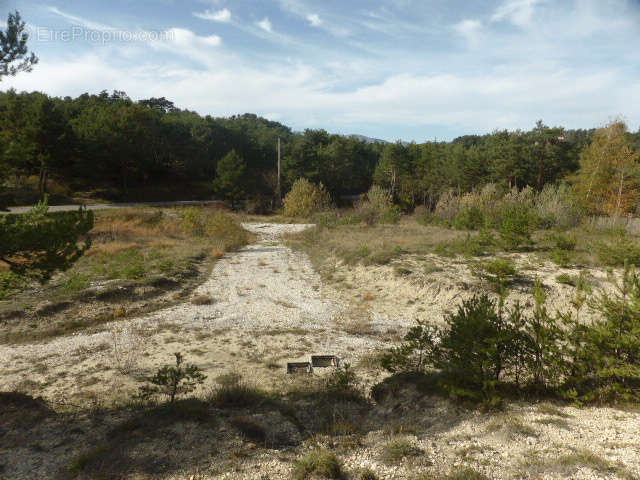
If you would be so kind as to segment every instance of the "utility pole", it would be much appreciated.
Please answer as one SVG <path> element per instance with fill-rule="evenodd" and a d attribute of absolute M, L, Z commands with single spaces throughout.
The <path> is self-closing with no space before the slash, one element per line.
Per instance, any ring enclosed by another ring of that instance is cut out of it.
<path fill-rule="evenodd" d="M 281 146 L 280 137 L 278 137 L 277 148 L 277 183 L 276 192 L 277 200 L 277 204 L 280 205 L 281 199 Z"/>

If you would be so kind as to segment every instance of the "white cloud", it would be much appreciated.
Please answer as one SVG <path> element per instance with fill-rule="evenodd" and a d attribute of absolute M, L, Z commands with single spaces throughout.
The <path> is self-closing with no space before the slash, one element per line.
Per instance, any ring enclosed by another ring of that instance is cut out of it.
<path fill-rule="evenodd" d="M 272 24 L 268 17 L 265 17 L 264 19 L 258 22 L 255 24 L 263 30 L 269 33 L 273 33 L 273 29 Z"/>
<path fill-rule="evenodd" d="M 507 20 L 519 26 L 527 26 L 531 24 L 535 11 L 536 6 L 545 2 L 547 0 L 506 0 L 501 6 L 496 9 L 491 18 L 494 22 Z"/>
<path fill-rule="evenodd" d="M 126 91 L 134 99 L 166 96 L 180 106 L 205 114 L 228 115 L 249 111 L 275 118 L 297 129 L 324 127 L 332 131 L 355 132 L 388 139 L 411 136 L 419 141 L 433 137 L 431 127 L 458 133 L 484 133 L 496 128 L 530 128 L 540 117 L 548 124 L 572 127 L 589 127 L 604 124 L 613 115 L 622 114 L 634 129 L 640 122 L 640 103 L 638 75 L 639 8 L 628 0 L 610 0 L 609 8 L 598 0 L 573 0 L 557 4 L 499 0 L 485 13 L 469 11 L 454 24 L 439 18 L 423 26 L 421 18 L 367 16 L 365 11 L 358 18 L 299 0 L 277 0 L 298 5 L 300 13 L 293 13 L 295 22 L 313 22 L 308 16 L 317 13 L 323 32 L 338 26 L 350 29 L 349 37 L 323 36 L 323 41 L 288 32 L 285 20 L 275 30 L 268 17 L 259 22 L 241 22 L 235 14 L 229 23 L 253 36 L 259 55 L 249 55 L 230 38 L 223 43 L 217 35 L 201 36 L 186 28 L 170 28 L 166 40 L 143 43 L 109 43 L 94 48 L 87 43 L 85 54 L 71 53 L 64 46 L 39 51 L 40 61 L 32 73 L 2 80 L 2 88 L 38 90 L 61 96 L 115 89 Z M 95 27 L 110 28 L 57 10 L 52 12 L 70 21 L 82 21 Z M 364 21 L 390 24 L 387 32 L 360 25 Z M 503 22 L 525 25 L 536 20 L 536 28 L 504 28 Z M 468 42 L 475 50 L 460 49 L 456 39 Z M 421 33 L 404 28 L 404 22 L 421 28 Z M 426 45 L 420 55 L 414 54 L 416 44 Z M 366 54 L 356 46 L 358 42 L 370 47 Z"/>
<path fill-rule="evenodd" d="M 199 36 L 187 29 L 173 27 L 167 30 L 165 35 L 157 41 L 149 42 L 148 46 L 160 55 L 168 53 L 180 58 L 194 61 L 206 68 L 211 69 L 218 68 L 224 53 L 220 48 L 222 41 L 218 35 L 204 36 Z M 139 64 L 146 59 L 144 54 L 145 50 L 140 51 L 137 45 L 126 45 L 118 49 L 114 48 L 114 51 L 127 57 L 129 62 L 136 62 L 135 55 L 143 58 L 137 58 Z M 187 72 L 193 70 L 189 66 L 181 65 L 167 65 L 167 69 L 176 72 Z M 158 69 L 163 62 L 156 62 Z"/>
<path fill-rule="evenodd" d="M 486 132 L 496 128 L 529 128 L 540 117 L 549 123 L 570 126 L 592 126 L 605 123 L 611 114 L 621 113 L 636 122 L 640 117 L 637 112 L 630 110 L 626 99 L 632 97 L 633 83 L 625 86 L 618 72 L 610 71 L 589 74 L 569 69 L 556 72 L 540 71 L 534 65 L 530 70 L 465 74 L 448 73 L 429 75 L 399 74 L 385 77 L 369 86 L 335 91 L 326 88 L 325 79 L 316 68 L 303 64 L 286 65 L 270 68 L 253 66 L 227 58 L 221 59 L 206 70 L 189 69 L 163 61 L 144 61 L 134 68 L 124 69 L 113 65 L 110 51 L 103 56 L 89 55 L 64 62 L 50 62 L 45 56 L 34 72 L 9 79 L 4 86 L 27 90 L 38 89 L 54 95 L 76 95 L 86 91 L 98 92 L 104 88 L 124 90 L 134 99 L 163 96 L 175 101 L 177 105 L 206 114 L 228 115 L 248 111 L 276 118 L 298 129 L 309 127 L 325 127 L 331 130 L 360 131 L 363 124 L 386 125 L 390 130 L 404 126 L 455 125 L 467 132 Z M 176 47 L 194 45 L 203 40 L 187 30 L 174 29 Z M 336 70 L 333 75 L 345 75 Z"/>
<path fill-rule="evenodd" d="M 475 46 L 478 42 L 480 38 L 483 25 L 481 21 L 477 20 L 470 19 L 466 19 L 454 25 L 454 30 L 461 35 L 465 37 L 471 46 Z"/>
<path fill-rule="evenodd" d="M 322 20 L 318 14 L 308 14 L 306 17 L 312 27 L 318 27 L 322 25 Z"/>
<path fill-rule="evenodd" d="M 48 10 L 52 13 L 61 17 L 68 21 L 70 23 L 75 25 L 82 26 L 89 29 L 99 31 L 112 31 L 116 30 L 115 28 L 110 26 L 94 22 L 81 17 L 75 16 L 67 13 L 60 10 L 56 7 L 49 7 Z"/>
<path fill-rule="evenodd" d="M 209 46 L 216 46 L 220 45 L 221 41 L 220 37 L 216 35 L 213 35 L 205 37 L 201 37 L 196 35 L 190 30 L 178 28 L 170 28 L 168 31 L 170 40 L 172 38 L 172 42 L 180 46 L 191 46 L 199 44 Z"/>
<path fill-rule="evenodd" d="M 216 11 L 206 10 L 203 12 L 194 12 L 193 15 L 197 17 L 202 19 L 207 20 L 218 22 L 227 22 L 231 21 L 231 12 L 226 8 Z"/>

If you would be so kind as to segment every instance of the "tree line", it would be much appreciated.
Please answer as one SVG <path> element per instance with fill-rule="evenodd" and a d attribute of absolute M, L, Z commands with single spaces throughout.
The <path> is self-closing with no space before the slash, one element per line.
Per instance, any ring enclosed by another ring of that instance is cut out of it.
<path fill-rule="evenodd" d="M 282 142 L 282 189 L 286 192 L 296 179 L 303 177 L 315 183 L 322 183 L 333 198 L 365 192 L 375 183 L 389 189 L 395 202 L 407 210 L 421 204 L 433 207 L 442 193 L 451 189 L 463 194 L 491 182 L 508 189 L 529 186 L 539 190 L 548 183 L 558 182 L 574 174 L 580 168 L 580 153 L 593 141 L 595 130 L 573 130 L 546 126 L 540 121 L 529 131 L 496 131 L 490 134 L 459 137 L 450 142 L 400 143 L 367 142 L 356 138 L 310 129 L 296 133 L 285 125 L 250 114 L 222 117 L 202 116 L 195 112 L 178 108 L 164 97 L 133 101 L 123 92 L 118 91 L 59 98 L 40 93 L 8 91 L 0 93 L 0 180 L 5 184 L 18 177 L 37 177 L 40 193 L 46 193 L 48 178 L 54 178 L 74 188 L 101 187 L 113 192 L 114 200 L 139 187 L 167 183 L 209 182 L 223 198 L 271 202 L 277 185 L 277 138 Z M 640 143 L 640 133 L 625 133 L 625 139 L 634 151 Z"/>

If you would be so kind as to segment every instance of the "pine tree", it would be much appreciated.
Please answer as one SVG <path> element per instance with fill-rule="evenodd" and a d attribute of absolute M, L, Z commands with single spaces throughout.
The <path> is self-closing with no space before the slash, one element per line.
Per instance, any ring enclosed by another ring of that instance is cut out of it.
<path fill-rule="evenodd" d="M 91 245 L 88 233 L 92 228 L 94 220 L 93 213 L 82 208 L 75 212 L 58 212 L 50 214 L 46 202 L 39 203 L 31 212 L 21 215 L 7 215 L 0 218 L 0 262 L 7 264 L 14 273 L 34 277 L 42 281 L 48 280 L 56 270 L 67 270 Z M 78 242 L 83 238 L 86 239 L 82 245 Z"/>
<path fill-rule="evenodd" d="M 214 182 L 214 186 L 217 192 L 230 201 L 234 210 L 237 201 L 242 199 L 245 195 L 245 191 L 243 183 L 246 166 L 244 159 L 233 149 L 218 162 L 217 169 L 217 176 Z"/>
<path fill-rule="evenodd" d="M 612 293 L 602 293 L 590 301 L 590 305 L 601 317 L 589 325 L 575 324 L 576 331 L 570 336 L 575 344 L 572 352 L 571 375 L 567 386 L 574 387 L 569 396 L 583 402 L 613 403 L 636 402 L 640 399 L 640 278 L 633 268 L 627 266 L 620 282 L 616 282 L 616 291 Z"/>
<path fill-rule="evenodd" d="M 27 72 L 31 71 L 32 67 L 38 62 L 38 58 L 32 53 L 28 55 L 27 43 L 29 36 L 25 31 L 25 22 L 22 21 L 20 14 L 17 12 L 8 15 L 7 26 L 6 31 L 0 30 L 0 82 L 3 76 L 13 76 L 22 71 Z"/>

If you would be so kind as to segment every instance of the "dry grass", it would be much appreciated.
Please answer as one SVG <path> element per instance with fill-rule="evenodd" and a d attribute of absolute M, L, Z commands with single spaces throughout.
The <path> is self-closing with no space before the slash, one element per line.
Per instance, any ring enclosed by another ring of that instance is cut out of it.
<path fill-rule="evenodd" d="M 144 302 L 146 312 L 154 309 L 152 298 L 158 298 L 172 290 L 190 288 L 200 275 L 207 273 L 217 258 L 251 241 L 253 237 L 231 217 L 206 207 L 174 208 L 155 208 L 141 207 L 98 211 L 95 215 L 95 224 L 90 234 L 92 246 L 69 270 L 56 276 L 43 288 L 27 283 L 8 298 L 0 301 L 0 314 L 15 311 L 18 307 L 23 313 L 24 321 L 14 323 L 10 329 L 5 329 L 0 336 L 0 341 L 11 342 L 62 335 L 137 313 L 135 308 L 129 308 L 137 300 Z M 25 325 L 33 322 L 28 312 L 34 312 L 36 318 L 47 318 L 46 328 L 35 331 L 27 329 Z M 87 312 L 77 312 L 83 304 L 94 306 Z M 116 302 L 120 305 L 107 312 L 105 306 Z M 45 311 L 40 305 L 48 303 Z"/>
<path fill-rule="evenodd" d="M 412 218 L 406 218 L 396 225 L 379 225 L 375 226 L 357 225 L 342 225 L 338 227 L 329 229 L 311 229 L 288 237 L 288 242 L 292 247 L 304 250 L 310 257 L 316 268 L 326 273 L 325 264 L 328 259 L 337 257 L 345 263 L 386 264 L 406 253 L 411 254 L 425 254 L 432 253 L 439 245 L 464 240 L 467 234 L 463 232 L 455 231 L 432 225 L 424 226 L 419 224 Z"/>
<path fill-rule="evenodd" d="M 388 465 L 396 465 L 400 463 L 404 460 L 409 461 L 408 458 L 420 456 L 425 452 L 413 445 L 413 443 L 404 438 L 393 438 L 383 446 L 382 455 L 382 460 Z"/>
<path fill-rule="evenodd" d="M 419 256 L 434 253 L 442 257 L 477 257 L 500 254 L 503 250 L 495 239 L 496 233 L 460 231 L 433 224 L 420 224 L 417 217 L 405 217 L 396 225 L 337 224 L 327 228 L 316 228 L 287 236 L 288 242 L 291 247 L 303 250 L 308 254 L 317 270 L 327 279 L 333 279 L 336 259 L 348 265 L 393 265 L 397 276 L 411 274 L 407 265 L 397 261 L 410 254 Z M 622 242 L 620 230 L 593 227 L 589 225 L 582 225 L 560 233 L 548 230 L 540 230 L 533 233 L 532 253 L 542 260 L 564 265 L 581 265 L 589 267 L 597 267 L 620 264 L 622 258 L 629 258 L 631 263 L 640 263 L 640 241 L 635 235 L 625 235 Z M 440 271 L 442 266 L 427 260 L 423 269 L 425 275 Z M 559 237 L 571 238 L 571 249 L 567 248 L 558 242 Z"/>
<path fill-rule="evenodd" d="M 210 305 L 216 302 L 215 301 L 214 299 L 206 295 L 198 295 L 194 297 L 193 297 L 191 301 L 192 304 L 197 305 Z"/>
<path fill-rule="evenodd" d="M 138 366 L 139 361 L 145 347 L 146 339 L 137 331 L 131 327 L 117 328 L 113 327 L 110 332 L 110 358 L 114 367 L 120 374 L 125 375 L 131 374 Z"/>
<path fill-rule="evenodd" d="M 533 454 L 527 456 L 520 466 L 521 473 L 527 472 L 529 475 L 540 476 L 551 472 L 562 475 L 563 478 L 572 478 L 579 469 L 587 469 L 591 470 L 601 478 L 604 476 L 614 475 L 620 478 L 631 480 L 637 478 L 634 474 L 627 469 L 623 464 L 611 462 L 606 458 L 591 451 L 584 449 L 580 449 L 568 454 L 548 458 Z"/>
<path fill-rule="evenodd" d="M 499 415 L 488 423 L 486 427 L 487 433 L 499 433 L 509 439 L 515 439 L 519 437 L 536 437 L 539 435 L 537 431 L 527 424 L 523 423 L 522 419 L 510 414 Z"/>

